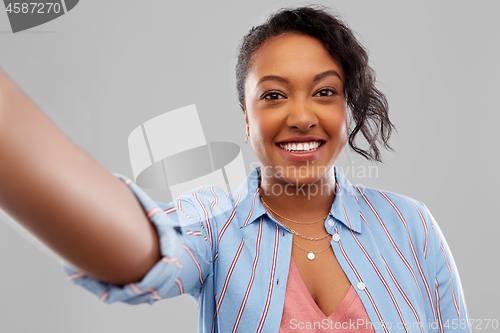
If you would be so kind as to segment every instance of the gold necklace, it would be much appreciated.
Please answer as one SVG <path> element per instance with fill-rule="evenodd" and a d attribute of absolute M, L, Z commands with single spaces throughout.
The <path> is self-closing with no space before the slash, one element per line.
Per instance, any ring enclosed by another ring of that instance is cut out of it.
<path fill-rule="evenodd" d="M 326 220 L 328 215 L 324 218 L 320 220 L 312 222 L 301 222 L 292 220 L 285 217 L 277 213 L 263 200 L 261 195 L 260 198 L 265 207 L 273 213 L 273 215 L 276 215 L 284 219 L 295 223 L 304 224 L 311 224 Z M 293 244 L 294 244 L 301 249 L 307 253 L 307 258 L 311 261 L 315 259 L 317 253 L 321 253 L 327 250 L 331 245 L 331 243 L 325 248 L 319 251 L 313 251 L 305 249 L 299 245 L 292 239 Z M 283 224 L 284 227 L 295 235 L 296 235 L 305 239 L 315 241 L 324 239 L 330 235 L 328 234 L 324 236 L 318 237 L 311 237 L 305 236 L 299 233 Z"/>
<path fill-rule="evenodd" d="M 304 239 L 310 240 L 312 241 L 316 241 L 324 239 L 330 236 L 330 234 L 327 234 L 323 236 L 317 237 L 312 237 L 303 235 L 299 233 L 293 229 L 283 224 L 284 227 L 289 231 L 295 235 L 296 235 Z M 273 213 L 272 215 L 274 215 Z"/>
<path fill-rule="evenodd" d="M 327 234 L 323 236 L 319 237 L 309 237 L 301 234 L 292 229 L 285 225 L 283 225 L 284 227 L 295 235 L 296 235 L 304 239 L 310 240 L 313 241 L 318 241 L 326 238 L 330 236 L 330 234 Z"/>
<path fill-rule="evenodd" d="M 307 252 L 307 258 L 312 261 L 313 260 L 315 259 L 315 255 L 322 252 L 326 251 L 331 245 L 331 243 L 325 248 L 323 250 L 317 251 L 313 251 L 307 250 L 303 248 L 294 241 L 292 239 L 293 244 L 294 244 L 301 249 L 306 252 Z"/>
<path fill-rule="evenodd" d="M 301 222 L 293 220 L 292 220 L 281 215 L 276 212 L 266 203 L 261 195 L 259 195 L 262 203 L 263 203 L 263 205 L 275 215 L 286 220 L 294 223 L 306 225 L 313 224 L 323 221 L 325 221 L 328 217 L 328 215 L 319 220 L 311 222 Z"/>

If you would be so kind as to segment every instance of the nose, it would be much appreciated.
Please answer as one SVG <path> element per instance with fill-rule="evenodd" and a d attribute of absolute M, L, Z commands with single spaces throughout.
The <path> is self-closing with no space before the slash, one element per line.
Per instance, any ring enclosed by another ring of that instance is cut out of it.
<path fill-rule="evenodd" d="M 297 129 L 303 132 L 306 132 L 318 124 L 318 119 L 316 114 L 310 105 L 304 101 L 297 100 L 293 103 L 290 103 L 287 118 L 287 123 L 288 127 L 293 129 Z"/>

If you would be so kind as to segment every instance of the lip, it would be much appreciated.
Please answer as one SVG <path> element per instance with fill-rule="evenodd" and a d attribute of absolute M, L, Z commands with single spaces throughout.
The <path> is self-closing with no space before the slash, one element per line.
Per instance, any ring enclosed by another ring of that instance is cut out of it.
<path fill-rule="evenodd" d="M 312 161 L 318 159 L 324 149 L 326 142 L 324 139 L 317 139 L 319 137 L 314 137 L 315 139 L 308 139 L 312 137 L 299 137 L 302 138 L 309 138 L 306 140 L 295 140 L 298 138 L 292 138 L 281 141 L 279 143 L 292 142 L 296 142 L 319 141 L 323 141 L 323 144 L 316 150 L 311 152 L 305 153 L 296 153 L 290 152 L 281 148 L 278 144 L 275 145 L 283 159 L 290 161 L 297 162 L 301 162 Z"/>
<path fill-rule="evenodd" d="M 295 142 L 302 142 L 317 141 L 321 141 L 325 142 L 327 141 L 323 138 L 319 136 L 302 136 L 298 137 L 293 137 L 282 140 L 276 143 L 278 144 L 282 143 Z"/>

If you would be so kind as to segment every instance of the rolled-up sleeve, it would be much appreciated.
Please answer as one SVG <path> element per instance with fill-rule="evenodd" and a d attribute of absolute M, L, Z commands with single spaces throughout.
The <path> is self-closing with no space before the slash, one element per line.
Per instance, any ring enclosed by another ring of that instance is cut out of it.
<path fill-rule="evenodd" d="M 97 280 L 63 262 L 63 270 L 70 280 L 90 291 L 106 303 L 123 302 L 130 304 L 148 303 L 152 304 L 160 299 L 174 297 L 186 293 L 197 299 L 201 291 L 205 278 L 211 273 L 214 248 L 212 241 L 215 231 L 211 224 L 212 217 L 209 209 L 206 209 L 196 195 L 189 194 L 181 196 L 169 204 L 155 202 L 134 183 L 130 179 L 118 174 L 113 174 L 126 184 L 133 192 L 140 203 L 144 211 L 157 230 L 159 237 L 162 258 L 146 275 L 140 282 L 127 284 L 121 287 Z"/>

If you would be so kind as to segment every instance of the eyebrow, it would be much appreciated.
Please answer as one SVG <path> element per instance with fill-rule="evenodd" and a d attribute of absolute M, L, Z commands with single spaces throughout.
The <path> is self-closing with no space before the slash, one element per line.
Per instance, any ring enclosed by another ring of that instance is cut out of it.
<path fill-rule="evenodd" d="M 263 82 L 268 81 L 275 81 L 284 83 L 288 84 L 289 80 L 285 78 L 279 76 L 273 75 L 269 75 L 261 78 L 256 85 L 255 89 L 256 88 Z M 334 70 L 329 70 L 318 74 L 314 77 L 313 82 L 315 82 L 327 76 L 337 76 L 341 81 L 342 83 L 342 79 L 338 72 Z"/>
<path fill-rule="evenodd" d="M 337 76 L 340 80 L 342 83 L 342 79 L 338 72 L 337 72 L 334 70 L 329 70 L 324 72 L 323 72 L 315 76 L 315 77 L 313 80 L 313 82 L 317 81 L 327 76 Z"/>
<path fill-rule="evenodd" d="M 262 83 L 266 81 L 275 81 L 284 83 L 288 84 L 289 82 L 289 80 L 285 78 L 278 76 L 273 75 L 269 75 L 261 78 L 256 85 L 255 89 Z"/>

